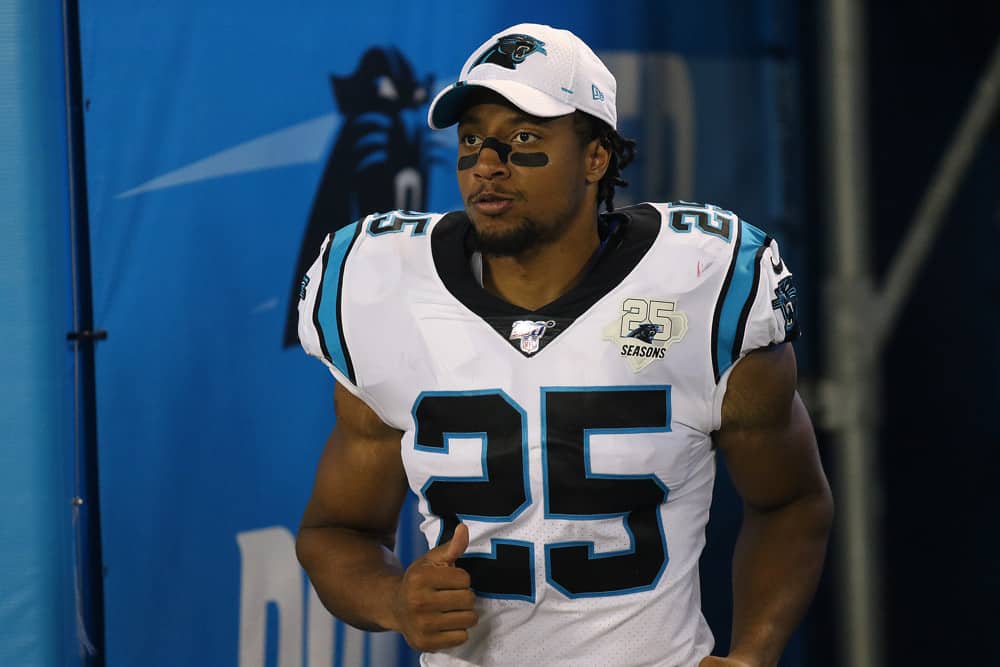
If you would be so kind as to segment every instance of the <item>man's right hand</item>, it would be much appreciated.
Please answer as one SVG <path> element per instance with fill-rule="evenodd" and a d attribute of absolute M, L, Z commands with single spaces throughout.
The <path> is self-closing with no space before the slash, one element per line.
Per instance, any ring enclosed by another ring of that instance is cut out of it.
<path fill-rule="evenodd" d="M 412 648 L 422 651 L 435 651 L 460 645 L 468 639 L 468 630 L 478 622 L 478 616 L 474 609 L 475 595 L 471 589 L 471 580 L 468 572 L 454 564 L 467 548 L 469 543 L 468 527 L 460 523 L 454 533 L 452 539 L 432 549 L 411 564 L 404 573 L 397 593 L 395 613 L 398 622 L 397 627 Z"/>

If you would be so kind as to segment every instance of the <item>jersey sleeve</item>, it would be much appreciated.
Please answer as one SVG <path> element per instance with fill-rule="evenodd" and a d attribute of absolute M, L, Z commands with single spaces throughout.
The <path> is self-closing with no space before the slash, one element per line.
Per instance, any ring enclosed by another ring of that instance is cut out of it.
<path fill-rule="evenodd" d="M 743 328 L 743 337 L 739 357 L 756 349 L 797 339 L 801 334 L 798 318 L 798 291 L 792 274 L 780 255 L 777 241 L 767 237 L 759 252 L 760 256 L 754 269 L 759 276 L 748 311 L 747 320 Z"/>
<path fill-rule="evenodd" d="M 740 230 L 734 249 L 729 271 L 719 297 L 713 327 L 713 363 L 717 384 L 714 409 L 714 427 L 718 427 L 721 417 L 721 405 L 731 368 L 749 352 L 776 344 L 793 341 L 801 335 L 798 317 L 798 294 L 793 275 L 780 255 L 778 243 L 759 229 L 744 221 L 740 221 Z"/>
<path fill-rule="evenodd" d="M 733 248 L 730 266 L 719 296 L 713 326 L 713 364 L 717 381 L 740 358 L 753 350 L 796 339 L 800 334 L 797 315 L 797 291 L 792 274 L 780 255 L 777 242 L 759 229 L 741 220 L 739 233 Z"/>
<path fill-rule="evenodd" d="M 319 255 L 304 276 L 300 285 L 298 311 L 298 333 L 300 342 L 305 352 L 323 362 L 339 383 L 356 395 L 363 398 L 352 360 L 350 345 L 345 336 L 344 319 L 345 315 L 344 284 L 349 255 L 358 235 L 359 223 L 355 222 L 326 237 L 321 247 Z"/>

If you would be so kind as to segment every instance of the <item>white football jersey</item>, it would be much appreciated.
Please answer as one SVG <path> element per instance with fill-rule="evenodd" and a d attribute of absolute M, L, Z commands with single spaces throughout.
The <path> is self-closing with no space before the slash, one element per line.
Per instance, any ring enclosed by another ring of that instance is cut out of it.
<path fill-rule="evenodd" d="M 387 424 L 402 431 L 401 454 L 410 486 L 419 499 L 423 533 L 432 547 L 449 538 L 460 520 L 469 526 L 471 543 L 459 565 L 471 573 L 480 619 L 465 645 L 421 657 L 423 665 L 645 665 L 691 667 L 712 651 L 713 637 L 701 613 L 698 561 L 704 544 L 715 470 L 711 433 L 719 428 L 727 373 L 745 353 L 796 337 L 796 290 L 775 242 L 758 229 L 719 207 L 682 203 L 636 205 L 601 217 L 607 242 L 579 285 L 534 313 L 512 305 L 485 291 L 477 280 L 465 213 L 436 215 L 397 212 L 371 216 L 330 236 L 302 283 L 299 336 L 306 351 L 322 360 L 341 384 L 368 404 Z"/>

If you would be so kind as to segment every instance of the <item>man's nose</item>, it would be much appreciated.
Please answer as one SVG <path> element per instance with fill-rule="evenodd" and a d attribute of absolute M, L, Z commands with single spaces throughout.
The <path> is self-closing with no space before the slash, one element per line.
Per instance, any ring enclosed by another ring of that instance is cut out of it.
<path fill-rule="evenodd" d="M 485 178 L 492 178 L 499 177 L 509 174 L 507 162 L 502 160 L 498 150 L 490 146 L 484 146 L 480 151 L 478 160 L 475 166 L 475 175 Z"/>

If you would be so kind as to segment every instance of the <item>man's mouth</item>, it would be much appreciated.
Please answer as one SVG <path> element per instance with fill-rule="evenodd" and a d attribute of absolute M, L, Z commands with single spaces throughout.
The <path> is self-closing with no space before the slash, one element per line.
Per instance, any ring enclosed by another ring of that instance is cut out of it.
<path fill-rule="evenodd" d="M 479 193 L 470 198 L 471 203 L 474 208 L 481 213 L 491 216 L 499 215 L 503 213 L 513 206 L 514 198 L 509 195 L 490 191 Z"/>

